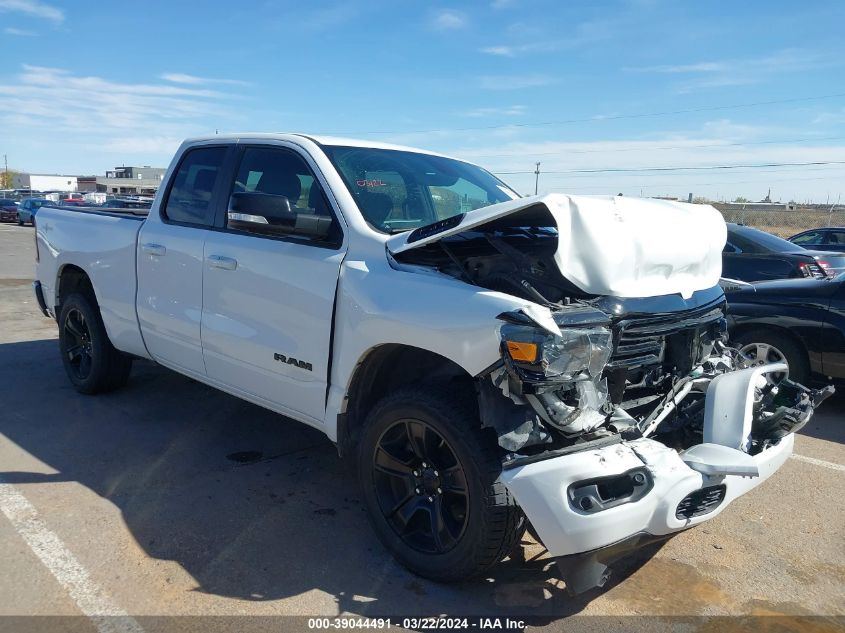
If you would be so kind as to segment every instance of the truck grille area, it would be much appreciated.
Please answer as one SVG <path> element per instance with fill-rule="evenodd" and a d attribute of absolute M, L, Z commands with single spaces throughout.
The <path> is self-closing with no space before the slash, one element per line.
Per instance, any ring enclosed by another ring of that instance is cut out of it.
<path fill-rule="evenodd" d="M 695 491 L 686 496 L 678 505 L 676 511 L 676 518 L 680 520 L 685 520 L 711 513 L 721 504 L 725 497 L 726 493 L 726 486 L 723 484 L 720 485 L 707 487 Z"/>
<path fill-rule="evenodd" d="M 694 335 L 715 325 L 724 317 L 721 306 L 715 308 L 711 305 L 697 311 L 655 317 L 629 318 L 618 321 L 613 327 L 615 344 L 614 351 L 608 364 L 608 368 L 630 368 L 656 364 L 664 361 L 668 339 L 679 334 L 687 334 L 688 338 L 685 342 L 690 356 L 696 355 L 697 350 L 693 350 Z"/>

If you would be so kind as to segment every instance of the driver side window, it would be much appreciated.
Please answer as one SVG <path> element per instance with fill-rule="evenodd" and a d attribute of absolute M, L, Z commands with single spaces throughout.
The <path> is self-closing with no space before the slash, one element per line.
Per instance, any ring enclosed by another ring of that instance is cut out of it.
<path fill-rule="evenodd" d="M 302 157 L 290 150 L 279 148 L 246 147 L 231 190 L 226 219 L 226 227 L 231 230 L 272 237 L 323 243 L 337 247 L 342 239 L 340 228 L 319 183 Z"/>

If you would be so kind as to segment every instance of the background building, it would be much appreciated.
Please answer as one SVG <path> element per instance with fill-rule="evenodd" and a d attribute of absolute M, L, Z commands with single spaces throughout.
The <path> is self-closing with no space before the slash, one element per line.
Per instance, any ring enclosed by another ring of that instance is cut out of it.
<path fill-rule="evenodd" d="M 64 175 L 49 175 L 18 173 L 13 176 L 13 189 L 30 189 L 34 191 L 55 191 L 72 192 L 77 191 L 77 177 Z"/>
<path fill-rule="evenodd" d="M 129 166 L 122 166 L 107 171 L 105 177 L 96 177 L 96 191 L 112 194 L 154 195 L 160 185 L 167 168 L 156 168 L 148 166 L 139 167 Z"/>

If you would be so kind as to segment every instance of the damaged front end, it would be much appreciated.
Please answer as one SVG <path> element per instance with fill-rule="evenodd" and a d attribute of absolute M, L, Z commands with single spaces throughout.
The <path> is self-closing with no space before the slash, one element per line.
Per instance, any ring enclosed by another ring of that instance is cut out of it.
<path fill-rule="evenodd" d="M 495 429 L 505 455 L 503 477 L 552 555 L 558 557 L 569 591 L 578 592 L 604 584 L 610 562 L 636 547 L 713 517 L 734 498 L 756 486 L 778 468 L 792 451 L 793 433 L 806 424 L 816 406 L 834 392 L 832 387 L 814 391 L 789 380 L 786 365 L 747 366 L 746 360 L 727 344 L 721 294 L 715 290 L 690 299 L 682 309 L 672 312 L 643 312 L 644 300 L 636 300 L 636 313 L 624 300 L 603 298 L 576 302 L 551 310 L 551 321 L 518 311 L 500 314 L 502 363 L 478 379 L 482 423 Z"/>
<path fill-rule="evenodd" d="M 715 290 L 690 299 L 681 311 L 630 314 L 622 299 L 575 302 L 549 311 L 550 320 L 522 311 L 500 314 L 502 363 L 488 371 L 479 384 L 482 423 L 496 429 L 501 447 L 508 452 L 508 462 L 532 457 L 616 435 L 626 440 L 649 436 L 680 452 L 705 441 L 706 395 L 711 384 L 720 376 L 746 368 L 749 362 L 728 345 L 721 293 Z M 820 391 L 808 389 L 787 379 L 787 370 L 774 371 L 771 367 L 753 386 L 755 395 L 751 404 L 751 427 L 745 430 L 743 444 L 736 447 L 753 456 L 803 426 L 818 403 L 832 393 L 832 387 Z M 617 314 L 613 316 L 598 308 L 613 303 Z M 744 401 L 744 392 L 722 395 Z M 637 309 L 642 310 L 644 300 L 638 299 Z M 744 411 L 731 412 L 743 418 Z M 728 422 L 713 422 L 720 427 Z M 706 301 L 715 294 L 716 301 Z"/>
<path fill-rule="evenodd" d="M 752 365 L 727 343 L 724 293 L 718 284 L 726 229 L 721 215 L 712 207 L 663 201 L 559 195 L 521 199 L 471 211 L 448 225 L 440 224 L 390 238 L 387 247 L 393 265 L 408 271 L 429 271 L 523 300 L 521 307 L 499 315 L 501 360 L 476 377 L 481 423 L 495 431 L 503 454 L 502 480 L 515 497 L 551 555 L 558 558 L 570 592 L 603 584 L 609 562 L 635 546 L 706 521 L 775 472 L 791 454 L 795 434 L 834 388 L 812 390 L 789 380 L 786 365 Z"/>

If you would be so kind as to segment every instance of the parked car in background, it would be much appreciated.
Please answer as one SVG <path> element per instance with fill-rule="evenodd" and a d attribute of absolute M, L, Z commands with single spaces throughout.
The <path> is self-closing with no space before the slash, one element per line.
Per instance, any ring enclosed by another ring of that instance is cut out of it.
<path fill-rule="evenodd" d="M 845 228 L 841 227 L 825 227 L 804 231 L 788 238 L 788 241 L 807 249 L 840 252 L 845 252 Z"/>
<path fill-rule="evenodd" d="M 106 208 L 125 209 L 149 209 L 151 206 L 151 202 L 131 199 L 123 199 L 118 198 L 114 199 L 108 200 L 98 206 Z"/>
<path fill-rule="evenodd" d="M 823 279 L 832 277 L 845 270 L 845 254 L 809 250 L 776 236 L 758 229 L 738 224 L 729 223 L 727 241 L 723 250 L 723 277 L 749 282 L 794 278 L 812 278 Z"/>
<path fill-rule="evenodd" d="M 748 357 L 751 365 L 785 361 L 789 367 L 789 378 L 802 383 L 810 379 L 845 378 L 845 273 L 833 279 L 791 279 L 750 284 L 738 289 L 726 289 L 728 327 L 732 344 Z"/>
<path fill-rule="evenodd" d="M 17 212 L 17 219 L 18 225 L 22 225 L 27 222 L 34 226 L 34 218 L 39 208 L 44 205 L 55 204 L 46 198 L 26 198 L 20 202 Z"/>
<path fill-rule="evenodd" d="M 7 222 L 16 221 L 18 217 L 18 207 L 16 202 L 10 198 L 0 198 L 0 221 Z"/>

